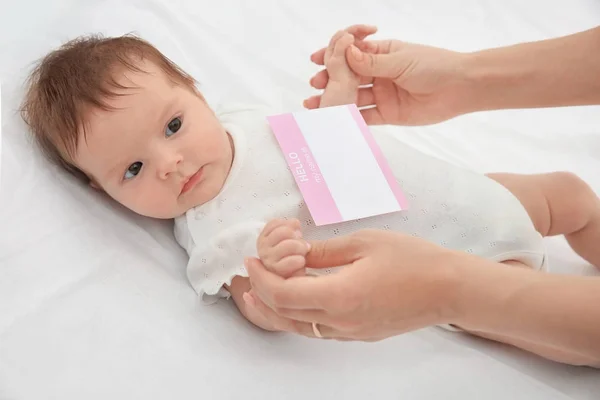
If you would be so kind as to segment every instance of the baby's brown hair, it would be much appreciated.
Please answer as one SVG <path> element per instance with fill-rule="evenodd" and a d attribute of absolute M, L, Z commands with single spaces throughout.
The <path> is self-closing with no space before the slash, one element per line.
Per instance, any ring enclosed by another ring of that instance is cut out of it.
<path fill-rule="evenodd" d="M 51 161 L 84 181 L 89 182 L 89 178 L 73 163 L 80 133 L 85 134 L 85 114 L 93 109 L 110 110 L 107 99 L 123 95 L 122 91 L 127 88 L 117 82 L 115 75 L 124 70 L 143 72 L 139 66 L 141 60 L 148 60 L 156 65 L 175 83 L 194 88 L 196 81 L 147 41 L 132 35 L 108 38 L 97 35 L 77 37 L 48 54 L 36 65 L 27 82 L 27 89 L 21 108 L 21 116 L 30 128 L 35 140 L 43 152 Z"/>

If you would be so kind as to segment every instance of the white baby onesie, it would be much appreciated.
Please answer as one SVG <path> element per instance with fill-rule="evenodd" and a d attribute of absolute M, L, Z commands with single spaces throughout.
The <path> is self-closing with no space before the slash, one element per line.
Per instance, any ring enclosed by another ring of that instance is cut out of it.
<path fill-rule="evenodd" d="M 268 111 L 257 107 L 239 107 L 226 112 L 217 113 L 223 125 L 234 141 L 235 154 L 231 171 L 221 192 L 209 202 L 189 210 L 175 221 L 175 237 L 190 255 L 187 272 L 190 283 L 205 302 L 210 303 L 229 295 L 223 286 L 230 283 L 235 276 L 247 276 L 243 263 L 244 257 L 257 255 L 256 240 L 265 224 L 275 218 L 296 218 L 301 221 L 304 237 L 309 240 L 320 240 L 369 228 L 397 231 L 423 238 L 445 247 L 470 253 L 496 261 L 518 260 L 536 269 L 545 268 L 545 253 L 542 239 L 519 200 L 503 186 L 483 175 L 463 169 L 424 154 L 406 145 L 391 135 L 373 130 L 374 135 L 410 205 L 405 211 L 320 227 L 315 226 L 267 121 Z"/>

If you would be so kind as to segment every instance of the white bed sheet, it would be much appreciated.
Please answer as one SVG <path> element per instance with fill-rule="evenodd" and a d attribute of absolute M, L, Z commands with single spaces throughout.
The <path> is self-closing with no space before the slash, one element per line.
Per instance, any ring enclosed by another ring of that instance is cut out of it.
<path fill-rule="evenodd" d="M 215 398 L 308 399 L 312 398 L 503 399 L 597 399 L 600 395 L 600 373 L 591 369 L 568 367 L 540 360 L 517 350 L 432 328 L 374 344 L 327 342 L 258 332 L 241 318 L 230 303 L 201 307 L 185 278 L 185 254 L 174 241 L 169 224 L 141 219 L 91 193 L 51 168 L 27 142 L 24 125 L 15 114 L 28 66 L 50 49 L 79 34 L 93 32 L 116 34 L 134 31 L 144 36 L 199 79 L 203 91 L 213 104 L 229 99 L 261 101 L 289 110 L 299 109 L 301 100 L 312 92 L 306 81 L 316 69 L 307 58 L 338 29 L 359 21 L 380 26 L 380 37 L 395 37 L 464 51 L 565 34 L 597 25 L 600 21 L 600 4 L 593 0 L 553 0 L 551 9 L 546 1 L 488 0 L 255 1 L 229 0 L 210 2 L 164 0 L 100 1 L 52 0 L 3 0 L 0 4 L 0 81 L 2 85 L 2 167 L 0 221 L 0 399 L 120 399 Z M 427 152 L 482 171 L 502 170 L 528 172 L 564 169 L 578 173 L 600 191 L 600 111 L 597 106 L 577 109 L 496 112 L 471 115 L 428 128 L 393 129 L 400 138 Z M 562 239 L 548 240 L 552 269 L 561 273 L 597 273 L 571 252 Z"/>

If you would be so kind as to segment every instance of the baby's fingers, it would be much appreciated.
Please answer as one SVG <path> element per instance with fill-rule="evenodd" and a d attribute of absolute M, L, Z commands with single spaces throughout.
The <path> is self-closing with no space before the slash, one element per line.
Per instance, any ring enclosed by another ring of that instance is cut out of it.
<path fill-rule="evenodd" d="M 324 57 L 324 64 L 327 65 L 328 61 L 332 58 L 336 44 L 346 33 L 346 32 L 342 30 L 337 32 L 336 33 L 336 34 L 332 36 L 332 37 L 326 50 Z"/>
<path fill-rule="evenodd" d="M 258 237 L 256 245 L 259 252 L 259 257 L 263 259 L 264 252 L 268 249 L 273 247 L 282 240 L 302 237 L 300 230 L 301 225 L 299 221 L 295 219 L 291 220 L 276 219 L 267 223 Z"/>
<path fill-rule="evenodd" d="M 309 250 L 308 243 L 300 239 L 286 239 L 274 246 L 266 247 L 263 251 L 259 251 L 259 255 L 265 266 L 268 270 L 278 275 L 286 278 L 292 276 L 295 272 L 304 267 L 305 261 L 304 259 Z"/>
<path fill-rule="evenodd" d="M 289 239 L 281 242 L 272 248 L 269 255 L 273 262 L 275 263 L 289 256 L 298 255 L 304 257 L 308 252 L 310 248 L 308 243 L 303 240 L 299 239 Z"/>
<path fill-rule="evenodd" d="M 345 53 L 347 48 L 354 43 L 354 38 L 350 33 L 346 33 L 340 37 L 336 42 L 333 51 L 332 56 L 341 58 L 345 61 Z"/>
<path fill-rule="evenodd" d="M 357 42 L 364 40 L 366 37 L 371 35 L 377 32 L 377 27 L 363 24 L 353 25 L 340 32 L 346 32 L 350 34 L 355 38 Z M 311 55 L 311 61 L 318 65 L 324 65 L 325 61 L 325 54 L 327 50 L 327 46 L 317 51 Z M 330 44 L 333 40 L 333 37 Z"/>
<path fill-rule="evenodd" d="M 304 268 L 306 264 L 306 260 L 304 255 L 290 255 L 274 263 L 271 267 L 274 271 L 273 272 L 280 276 L 284 278 L 288 278 L 294 276 L 300 276 L 305 274 Z"/>
<path fill-rule="evenodd" d="M 302 234 L 300 230 L 300 222 L 297 220 L 276 220 L 268 223 L 259 237 L 257 243 L 258 256 L 263 262 L 267 269 L 281 276 L 289 277 L 299 270 L 303 268 L 305 262 L 304 257 L 309 250 L 309 245 L 302 238 Z"/>
<path fill-rule="evenodd" d="M 283 226 L 289 227 L 293 229 L 300 229 L 301 225 L 299 220 L 295 219 L 288 220 L 282 219 L 275 219 L 268 222 L 263 229 L 261 235 L 267 237 L 276 229 Z"/>
<path fill-rule="evenodd" d="M 268 246 L 273 248 L 282 242 L 289 240 L 300 239 L 302 235 L 301 231 L 294 226 L 282 225 L 273 230 L 270 234 L 265 237 L 264 241 L 264 245 Z"/>

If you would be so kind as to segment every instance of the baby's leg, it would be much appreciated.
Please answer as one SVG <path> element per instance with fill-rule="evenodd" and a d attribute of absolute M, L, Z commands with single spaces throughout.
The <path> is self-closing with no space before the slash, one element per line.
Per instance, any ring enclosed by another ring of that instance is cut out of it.
<path fill-rule="evenodd" d="M 596 249 L 600 240 L 600 202 L 597 196 L 586 183 L 573 174 L 560 172 L 546 174 L 526 175 L 503 173 L 488 174 L 488 176 L 503 185 L 517 197 L 526 209 L 537 231 L 544 236 L 551 236 L 564 234 L 571 247 L 581 256 L 589 262 L 600 267 L 600 251 Z M 521 339 L 484 332 L 468 331 L 474 335 L 512 345 L 524 350 L 554 361 L 575 365 L 589 365 L 593 360 L 587 359 L 584 355 L 573 353 L 539 343 L 525 341 Z M 503 263 L 515 267 L 529 268 L 524 264 L 513 260 Z"/>
<path fill-rule="evenodd" d="M 511 191 L 521 202 L 530 216 L 537 231 L 544 236 L 553 236 L 563 234 L 574 251 L 593 265 L 600 267 L 600 201 L 591 188 L 582 180 L 573 174 L 565 172 L 557 172 L 545 174 L 526 175 L 503 173 L 496 173 L 487 175 Z"/>

